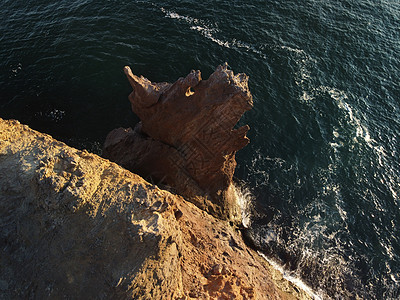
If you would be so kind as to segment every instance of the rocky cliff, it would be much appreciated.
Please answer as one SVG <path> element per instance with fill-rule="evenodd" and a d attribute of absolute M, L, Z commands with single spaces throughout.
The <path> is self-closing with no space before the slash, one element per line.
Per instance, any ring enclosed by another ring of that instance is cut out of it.
<path fill-rule="evenodd" d="M 294 287 L 271 269 L 259 255 L 244 244 L 239 233 L 226 222 L 215 218 L 182 198 L 160 189 L 138 176 L 107 160 L 90 153 L 69 147 L 47 135 L 34 131 L 16 121 L 0 120 L 0 299 L 238 299 L 283 299 L 306 298 L 305 294 Z"/>
<path fill-rule="evenodd" d="M 109 134 L 104 145 L 103 156 L 138 174 L 169 185 L 179 193 L 202 209 L 220 218 L 239 221 L 240 213 L 236 203 L 236 196 L 232 183 L 232 179 L 236 166 L 235 153 L 248 144 L 249 140 L 245 135 L 250 128 L 246 125 L 239 128 L 234 128 L 244 112 L 253 107 L 252 96 L 248 88 L 248 77 L 244 74 L 234 74 L 225 64 L 218 67 L 207 80 L 202 80 L 200 71 L 193 71 L 184 78 L 180 78 L 174 83 L 155 83 L 145 78 L 134 75 L 129 67 L 123 69 L 134 91 L 128 96 L 133 110 L 142 121 L 133 129 L 118 128 Z"/>

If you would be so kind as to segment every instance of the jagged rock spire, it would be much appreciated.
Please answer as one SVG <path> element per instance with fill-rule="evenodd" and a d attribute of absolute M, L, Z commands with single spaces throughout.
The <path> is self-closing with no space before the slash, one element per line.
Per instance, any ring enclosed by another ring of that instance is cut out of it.
<path fill-rule="evenodd" d="M 222 218 L 234 218 L 238 214 L 232 183 L 233 174 L 236 166 L 235 153 L 249 143 L 246 133 L 250 128 L 246 125 L 236 129 L 234 127 L 245 111 L 253 107 L 252 96 L 248 88 L 248 76 L 244 74 L 234 74 L 226 64 L 218 66 L 208 80 L 202 80 L 200 71 L 192 71 L 184 78 L 180 78 L 174 83 L 154 83 L 145 78 L 134 75 L 129 67 L 125 67 L 124 71 L 133 89 L 129 97 L 133 110 L 141 120 L 134 130 L 117 129 L 111 132 L 106 140 L 103 155 L 108 158 L 141 175 L 167 184 L 202 208 Z"/>

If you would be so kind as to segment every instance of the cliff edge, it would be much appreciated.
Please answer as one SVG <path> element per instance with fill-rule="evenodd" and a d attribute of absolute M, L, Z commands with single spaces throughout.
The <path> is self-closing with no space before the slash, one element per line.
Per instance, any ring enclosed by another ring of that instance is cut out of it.
<path fill-rule="evenodd" d="M 244 244 L 239 233 L 229 226 L 228 222 L 217 219 L 180 197 L 160 189 L 114 163 L 93 154 L 75 149 L 19 123 L 0 119 L 0 299 L 192 299 L 284 299 L 307 298 L 305 294 L 294 287 L 270 267 L 259 255 Z"/>

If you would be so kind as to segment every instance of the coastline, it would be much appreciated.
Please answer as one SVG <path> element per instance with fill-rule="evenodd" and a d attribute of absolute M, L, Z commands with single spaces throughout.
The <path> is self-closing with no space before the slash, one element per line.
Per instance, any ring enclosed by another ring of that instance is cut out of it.
<path fill-rule="evenodd" d="M 0 120 L 0 170 L 2 221 L 3 226 L 1 271 L 2 291 L 5 297 L 34 295 L 38 297 L 69 296 L 103 296 L 146 299 L 145 297 L 178 299 L 228 297 L 258 299 L 312 299 L 306 293 L 284 278 L 272 272 L 273 267 L 261 256 L 245 244 L 240 233 L 226 221 L 215 218 L 181 197 L 160 189 L 121 167 L 94 154 L 72 148 L 46 134 L 40 133 L 16 121 Z M 17 271 L 22 267 L 28 271 L 23 276 Z"/>
<path fill-rule="evenodd" d="M 282 266 L 267 257 L 266 255 L 259 251 L 256 252 L 265 259 L 273 269 L 273 270 L 279 274 L 286 280 L 297 287 L 305 292 L 311 299 L 316 300 L 321 300 L 324 298 L 323 297 L 317 294 L 305 283 L 302 280 L 295 276 L 293 276 L 286 271 L 284 269 Z M 273 278 L 278 275 L 273 273 Z"/>
<path fill-rule="evenodd" d="M 242 234 L 245 242 L 247 246 L 255 251 L 267 262 L 270 267 L 271 276 L 276 284 L 280 286 L 280 289 L 285 290 L 287 289 L 288 282 L 297 288 L 303 291 L 308 295 L 310 299 L 317 300 L 322 300 L 323 296 L 317 293 L 308 285 L 300 278 L 290 274 L 290 272 L 286 271 L 283 266 L 273 260 L 274 259 L 269 258 L 261 251 L 255 246 L 253 241 L 243 232 Z M 246 231 L 246 229 L 251 226 L 251 217 L 252 205 L 251 201 L 254 201 L 252 196 L 250 196 L 249 192 L 244 190 L 237 185 L 235 185 L 235 189 L 237 196 L 239 206 L 242 212 L 242 225 Z"/>

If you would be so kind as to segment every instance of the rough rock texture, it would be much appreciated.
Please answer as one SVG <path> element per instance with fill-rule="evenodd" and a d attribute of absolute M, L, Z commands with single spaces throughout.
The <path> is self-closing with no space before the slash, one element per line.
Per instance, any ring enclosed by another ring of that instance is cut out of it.
<path fill-rule="evenodd" d="M 198 206 L 218 217 L 233 220 L 238 219 L 239 215 L 232 180 L 236 165 L 235 153 L 248 144 L 249 140 L 245 135 L 249 129 L 248 125 L 235 129 L 234 127 L 245 111 L 250 110 L 253 104 L 248 87 L 248 77 L 244 74 L 234 74 L 226 64 L 218 67 L 208 80 L 202 80 L 200 71 L 193 71 L 184 78 L 178 79 L 174 84 L 164 83 L 154 83 L 145 78 L 134 75 L 129 67 L 125 67 L 125 72 L 133 90 L 129 97 L 133 110 L 141 120 L 134 130 L 119 128 L 109 134 L 104 145 L 103 156 L 147 178 L 170 185 L 180 194 L 185 196 Z"/>
<path fill-rule="evenodd" d="M 87 152 L 71 148 L 47 135 L 39 133 L 15 121 L 0 120 L 0 299 L 215 299 L 290 299 L 306 296 L 273 271 L 257 253 L 247 248 L 240 236 L 227 222 L 215 218 L 183 199 L 146 182 L 140 177 L 109 161 Z"/>

